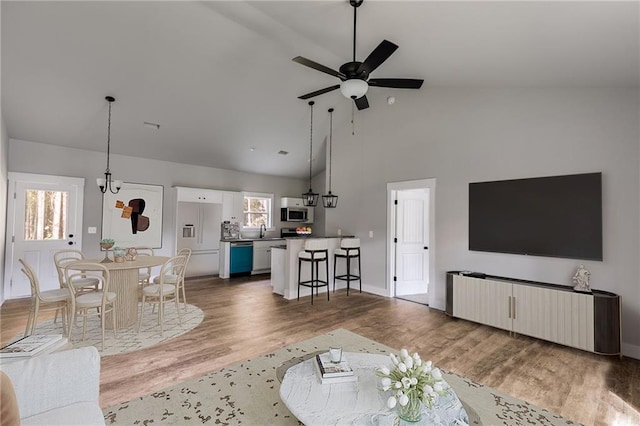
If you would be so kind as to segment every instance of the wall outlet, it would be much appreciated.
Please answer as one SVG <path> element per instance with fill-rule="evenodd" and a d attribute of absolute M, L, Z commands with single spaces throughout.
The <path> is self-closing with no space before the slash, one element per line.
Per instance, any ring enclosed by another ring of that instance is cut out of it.
<path fill-rule="evenodd" d="M 88 234 L 96 234 L 97 232 L 97 228 L 95 227 L 88 227 L 88 231 L 87 229 Z"/>
<path fill-rule="evenodd" d="M 373 232 L 371 229 L 369 232 L 369 238 L 373 238 Z"/>

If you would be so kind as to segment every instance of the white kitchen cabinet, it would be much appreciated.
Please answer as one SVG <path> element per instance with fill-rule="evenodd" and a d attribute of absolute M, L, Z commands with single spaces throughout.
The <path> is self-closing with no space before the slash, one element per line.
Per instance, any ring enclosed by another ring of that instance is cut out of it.
<path fill-rule="evenodd" d="M 230 242 L 220 242 L 219 259 L 219 277 L 225 279 L 230 277 Z"/>
<path fill-rule="evenodd" d="M 286 269 L 286 247 L 273 247 L 271 250 L 271 281 L 273 288 L 273 293 L 284 295 L 284 292 L 286 277 L 285 273 Z"/>
<path fill-rule="evenodd" d="M 281 208 L 298 207 L 305 207 L 302 198 L 287 197 L 283 197 L 282 199 L 281 197 Z"/>
<path fill-rule="evenodd" d="M 280 245 L 284 244 L 284 240 L 274 240 L 266 241 L 254 240 L 253 245 L 253 261 L 252 274 L 262 273 L 270 271 L 271 267 L 272 246 Z"/>
<path fill-rule="evenodd" d="M 310 224 L 314 222 L 314 212 L 315 208 L 313 207 L 307 207 L 307 219 L 306 223 Z"/>
<path fill-rule="evenodd" d="M 210 189 L 193 188 L 183 187 L 176 187 L 177 191 L 177 201 L 181 202 L 191 202 L 210 203 L 223 204 L 223 191 L 221 191 Z"/>
<path fill-rule="evenodd" d="M 222 194 L 222 202 L 223 206 L 222 213 L 222 220 L 226 221 L 242 223 L 243 221 L 243 205 L 244 197 L 242 192 L 224 191 L 220 191 Z"/>

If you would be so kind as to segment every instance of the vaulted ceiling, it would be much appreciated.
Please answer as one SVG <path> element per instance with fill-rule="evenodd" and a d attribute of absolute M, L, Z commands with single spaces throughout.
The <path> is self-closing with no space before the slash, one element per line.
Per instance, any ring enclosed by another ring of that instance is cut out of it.
<path fill-rule="evenodd" d="M 351 58 L 353 11 L 347 0 L 333 1 L 297 1 L 119 2 L 109 1 L 1 2 L 1 55 L 2 112 L 10 138 L 97 151 L 106 151 L 107 94 L 114 96 L 111 149 L 113 153 L 242 171 L 304 178 L 308 172 L 309 106 L 297 96 L 338 83 L 335 78 L 292 62 L 291 58 L 300 55 L 336 69 Z M 607 86 L 639 88 L 639 2 L 585 2 L 383 1 L 367 0 L 358 10 L 357 57 L 361 61 L 385 38 L 399 45 L 399 49 L 375 71 L 375 77 L 425 78 L 421 90 L 371 88 L 368 95 L 371 108 L 354 114 L 366 114 L 385 103 L 386 97 L 428 97 L 430 87 L 562 87 Z M 317 157 L 328 128 L 328 107 L 335 107 L 334 125 L 346 124 L 351 118 L 351 102 L 336 91 L 315 98 L 314 144 Z M 146 122 L 161 124 L 157 130 L 142 125 Z M 324 168 L 321 160 L 313 167 Z"/>

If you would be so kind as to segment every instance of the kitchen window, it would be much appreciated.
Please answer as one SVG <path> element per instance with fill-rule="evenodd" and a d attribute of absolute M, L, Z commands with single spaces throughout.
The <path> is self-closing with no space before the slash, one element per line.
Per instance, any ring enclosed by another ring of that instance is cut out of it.
<path fill-rule="evenodd" d="M 244 193 L 243 210 L 243 228 L 260 228 L 262 224 L 268 229 L 273 228 L 273 205 L 274 195 L 265 193 Z"/>

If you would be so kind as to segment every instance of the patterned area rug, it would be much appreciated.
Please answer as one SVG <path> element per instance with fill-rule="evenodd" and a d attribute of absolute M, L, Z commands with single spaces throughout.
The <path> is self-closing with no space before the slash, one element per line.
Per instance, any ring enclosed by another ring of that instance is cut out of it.
<path fill-rule="evenodd" d="M 82 318 L 78 319 L 72 331 L 71 342 L 75 348 L 87 346 L 95 346 L 102 356 L 114 355 L 138 350 L 155 345 L 183 334 L 191 330 L 201 323 L 204 317 L 204 312 L 195 306 L 187 304 L 186 313 L 183 304 L 180 304 L 182 325 L 179 321 L 175 306 L 170 303 L 165 306 L 164 319 L 164 332 L 161 337 L 157 309 L 152 313 L 152 305 L 146 304 L 142 323 L 139 334 L 136 326 L 117 330 L 117 336 L 115 340 L 112 330 L 105 330 L 105 348 L 102 349 L 101 327 L 99 316 L 92 316 L 87 319 L 87 328 L 86 339 L 82 341 Z M 62 334 L 62 325 L 60 319 L 55 323 L 52 319 L 37 324 L 36 334 Z M 13 342 L 24 335 L 20 334 L 12 339 Z"/>
<path fill-rule="evenodd" d="M 296 425 L 300 424 L 283 403 L 279 395 L 280 381 L 289 367 L 332 345 L 340 346 L 349 352 L 384 353 L 398 351 L 346 330 L 339 329 L 334 331 L 223 369 L 140 398 L 108 408 L 103 410 L 107 424 L 140 425 L 157 424 L 274 425 Z M 548 426 L 577 424 L 549 411 L 451 373 L 445 373 L 444 378 L 453 388 L 467 410 L 471 425 L 543 425 Z"/>

